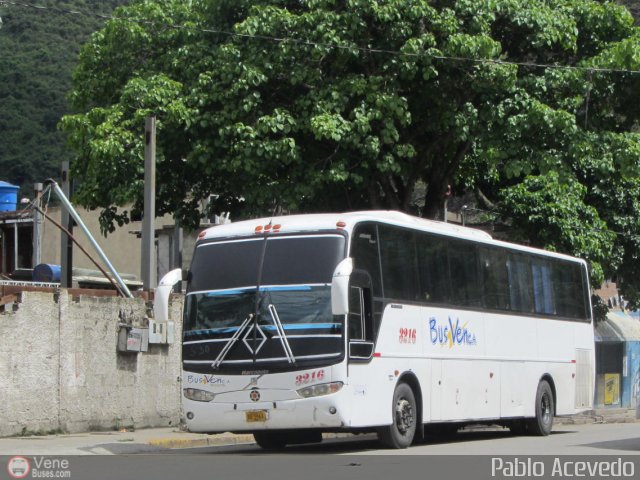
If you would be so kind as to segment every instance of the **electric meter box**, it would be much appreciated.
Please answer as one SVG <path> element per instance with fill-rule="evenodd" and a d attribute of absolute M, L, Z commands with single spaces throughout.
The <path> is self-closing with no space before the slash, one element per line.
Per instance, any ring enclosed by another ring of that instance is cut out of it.
<path fill-rule="evenodd" d="M 123 352 L 147 352 L 149 343 L 149 331 L 145 328 L 140 328 L 121 326 L 118 333 L 118 351 Z"/>

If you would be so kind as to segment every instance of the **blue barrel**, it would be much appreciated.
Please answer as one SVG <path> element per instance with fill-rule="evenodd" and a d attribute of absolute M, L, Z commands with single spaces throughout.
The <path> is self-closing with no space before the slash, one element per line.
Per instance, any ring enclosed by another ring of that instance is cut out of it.
<path fill-rule="evenodd" d="M 0 180 L 0 211 L 15 211 L 17 204 L 17 196 L 19 187 Z"/>
<path fill-rule="evenodd" d="M 38 264 L 33 270 L 33 281 L 38 282 L 56 283 L 60 283 L 61 275 L 61 266 L 57 265 L 49 264 Z"/>

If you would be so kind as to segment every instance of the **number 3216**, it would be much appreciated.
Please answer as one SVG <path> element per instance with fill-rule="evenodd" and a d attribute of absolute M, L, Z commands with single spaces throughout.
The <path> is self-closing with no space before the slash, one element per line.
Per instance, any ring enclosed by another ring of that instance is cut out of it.
<path fill-rule="evenodd" d="M 320 380 L 324 379 L 325 374 L 325 370 L 319 370 L 308 373 L 301 374 L 296 376 L 296 385 L 301 385 L 309 383 L 316 380 Z"/>
<path fill-rule="evenodd" d="M 400 328 L 399 333 L 399 342 L 406 344 L 415 344 L 417 337 L 417 329 L 404 328 Z"/>

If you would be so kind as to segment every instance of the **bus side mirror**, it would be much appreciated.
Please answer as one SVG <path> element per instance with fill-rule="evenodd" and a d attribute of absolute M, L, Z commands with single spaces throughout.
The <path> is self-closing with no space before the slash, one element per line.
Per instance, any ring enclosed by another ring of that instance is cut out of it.
<path fill-rule="evenodd" d="M 182 280 L 182 269 L 174 269 L 166 274 L 160 281 L 155 291 L 153 310 L 154 312 L 154 318 L 155 322 L 167 322 L 169 319 L 169 298 L 175 284 Z"/>
<path fill-rule="evenodd" d="M 331 295 L 332 315 L 346 315 L 349 310 L 349 282 L 351 274 L 353 270 L 353 258 L 347 257 L 339 263 L 334 271 L 331 286 Z"/>

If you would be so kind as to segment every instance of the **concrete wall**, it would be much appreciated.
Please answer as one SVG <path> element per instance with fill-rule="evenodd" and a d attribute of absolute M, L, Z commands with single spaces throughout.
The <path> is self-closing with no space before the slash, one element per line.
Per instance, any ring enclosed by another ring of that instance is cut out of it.
<path fill-rule="evenodd" d="M 182 298 L 174 295 L 169 317 L 176 322 L 176 341 L 170 345 L 149 345 L 149 351 L 140 353 L 117 353 L 117 334 L 120 322 L 144 327 L 146 306 L 142 299 L 127 299 L 112 297 L 99 298 L 83 296 L 72 297 L 63 289 L 59 294 L 23 292 L 20 304 L 8 305 L 0 315 L 0 430 L 0 437 L 30 432 L 64 431 L 75 432 L 94 430 L 176 425 L 180 419 L 180 351 Z"/>

